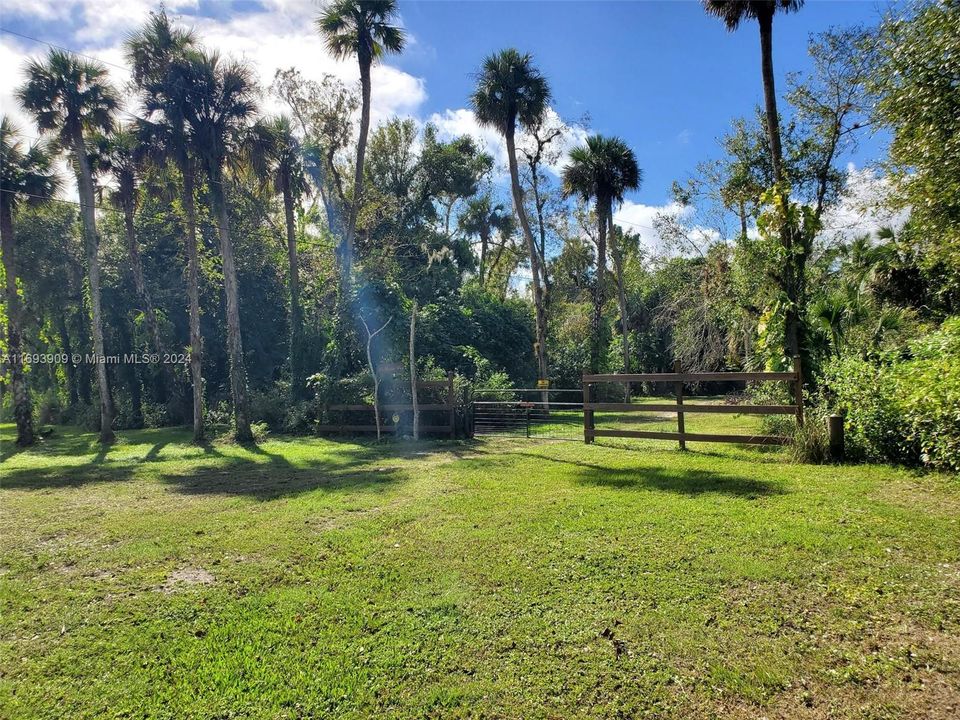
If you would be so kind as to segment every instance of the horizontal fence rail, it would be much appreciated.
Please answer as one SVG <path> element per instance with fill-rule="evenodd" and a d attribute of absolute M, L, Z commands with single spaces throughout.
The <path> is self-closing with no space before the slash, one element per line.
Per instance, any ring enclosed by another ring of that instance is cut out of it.
<path fill-rule="evenodd" d="M 733 381 L 753 382 L 770 381 L 793 381 L 797 375 L 793 372 L 714 372 L 710 373 L 660 373 L 583 375 L 583 382 L 591 383 L 614 382 L 679 382 L 689 383 Z"/>
<path fill-rule="evenodd" d="M 646 404 L 608 403 L 600 402 L 584 405 L 585 409 L 600 411 L 633 412 L 670 412 L 697 413 L 774 415 L 779 414 L 796 415 L 796 405 L 719 405 L 683 404 L 679 407 L 675 404 Z"/>
<path fill-rule="evenodd" d="M 451 439 L 456 437 L 456 397 L 454 387 L 454 375 L 451 371 L 444 381 L 417 381 L 418 397 L 423 389 L 445 390 L 443 403 L 418 403 L 418 411 L 429 413 L 436 417 L 442 413 L 446 422 L 428 424 L 421 421 L 419 431 L 423 433 L 448 435 Z M 327 405 L 324 409 L 326 415 L 340 415 L 341 423 L 323 423 L 316 426 L 317 433 L 375 433 L 379 430 L 375 424 L 352 424 L 343 420 L 345 413 L 368 413 L 373 421 L 374 406 L 370 404 L 354 404 Z M 403 423 L 392 423 L 391 413 L 413 413 L 413 403 L 380 403 L 382 425 L 379 429 L 381 433 L 398 433 L 403 427 Z"/>
<path fill-rule="evenodd" d="M 791 439 L 781 436 L 686 432 L 685 427 L 685 414 L 715 414 L 794 415 L 798 425 L 803 425 L 802 375 L 799 357 L 795 357 L 793 372 L 720 372 L 700 373 L 682 372 L 678 361 L 674 373 L 595 374 L 583 372 L 583 441 L 588 444 L 598 437 L 676 440 L 681 449 L 685 449 L 687 441 L 769 445 L 781 445 L 789 443 Z M 684 404 L 684 384 L 700 384 L 709 382 L 790 382 L 793 386 L 794 404 L 756 404 L 734 405 Z M 674 384 L 675 403 L 634 404 L 630 403 L 596 402 L 593 398 L 595 386 L 602 383 L 630 384 L 636 382 L 665 382 Z M 596 429 L 595 424 L 595 412 L 640 413 L 648 412 L 675 413 L 677 420 L 677 432 L 604 429 Z"/>

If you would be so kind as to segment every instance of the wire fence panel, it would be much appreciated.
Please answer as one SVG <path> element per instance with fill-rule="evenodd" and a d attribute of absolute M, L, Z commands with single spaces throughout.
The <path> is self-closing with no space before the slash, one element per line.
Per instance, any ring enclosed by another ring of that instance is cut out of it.
<path fill-rule="evenodd" d="M 583 406 L 581 389 L 541 389 L 535 388 L 503 389 L 483 388 L 474 390 L 470 411 L 472 433 L 476 436 L 494 436 L 583 441 Z"/>

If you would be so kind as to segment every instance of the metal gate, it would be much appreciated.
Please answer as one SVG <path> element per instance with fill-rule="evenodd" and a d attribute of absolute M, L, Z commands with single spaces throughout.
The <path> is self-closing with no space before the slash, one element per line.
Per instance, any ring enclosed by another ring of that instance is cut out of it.
<path fill-rule="evenodd" d="M 583 441 L 583 414 L 582 389 L 547 389 L 531 388 L 509 389 L 482 388 L 473 390 L 473 398 L 470 404 L 470 429 L 475 436 L 496 436 Z"/>

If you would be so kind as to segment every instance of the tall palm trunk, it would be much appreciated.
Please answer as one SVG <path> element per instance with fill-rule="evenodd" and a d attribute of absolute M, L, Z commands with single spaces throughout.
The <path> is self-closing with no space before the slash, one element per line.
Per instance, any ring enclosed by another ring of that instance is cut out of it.
<path fill-rule="evenodd" d="M 479 282 L 481 287 L 483 287 L 484 283 L 486 264 L 486 259 L 490 234 L 489 227 L 484 223 L 481 227 L 479 232 L 481 245 L 479 268 Z"/>
<path fill-rule="evenodd" d="M 511 130 L 505 134 L 514 207 L 522 228 L 528 252 L 530 258 L 535 310 L 537 343 L 536 352 L 539 376 L 542 380 L 548 378 L 548 370 L 546 354 L 546 314 L 544 303 L 538 250 L 528 220 L 523 203 L 523 197 L 520 184 L 516 154 L 514 132 Z"/>
<path fill-rule="evenodd" d="M 101 423 L 100 432 L 100 442 L 105 443 L 113 442 L 115 436 L 112 427 L 114 412 L 105 360 L 105 351 L 100 281 L 99 244 L 96 227 L 92 173 L 82 133 L 78 128 L 74 133 L 73 141 L 77 170 L 78 187 L 81 203 L 81 213 L 88 264 L 88 276 L 90 287 L 94 352 L 97 357 L 96 370 L 99 394 Z"/>
<path fill-rule="evenodd" d="M 607 215 L 609 203 L 602 198 L 598 198 L 596 208 L 598 219 L 597 266 L 593 294 L 594 304 L 592 322 L 591 369 L 594 373 L 599 372 L 603 349 L 604 332 L 603 315 L 603 307 L 605 302 L 607 226 Z"/>
<path fill-rule="evenodd" d="M 534 202 L 537 214 L 537 224 L 539 239 L 538 249 L 539 255 L 539 259 L 544 270 L 542 281 L 545 301 L 550 295 L 550 280 L 545 268 L 546 258 L 545 254 L 546 242 L 546 226 L 543 214 L 544 201 L 541 196 L 539 185 L 537 166 L 533 165 L 531 169 L 532 188 L 534 196 Z"/>
<path fill-rule="evenodd" d="M 773 9 L 758 16 L 761 51 L 761 69 L 764 95 L 768 140 L 770 148 L 774 183 L 779 185 L 784 179 L 782 151 L 772 55 L 772 39 Z M 794 258 L 793 248 L 794 242 L 794 229 L 785 221 L 781 228 L 781 243 L 785 250 L 788 260 L 783 270 L 783 289 L 787 297 L 788 304 L 785 313 L 785 349 L 788 356 L 795 357 L 801 353 L 802 315 L 800 286 L 805 269 L 803 265 Z"/>
<path fill-rule="evenodd" d="M 183 178 L 183 190 L 182 201 L 185 218 L 185 246 L 188 264 L 187 275 L 187 286 L 190 342 L 190 363 L 193 404 L 193 442 L 198 443 L 204 439 L 203 405 L 202 352 L 202 339 L 200 327 L 199 280 L 199 256 L 197 236 L 196 210 L 194 194 L 195 178 L 189 158 L 181 158 L 181 170 Z"/>
<path fill-rule="evenodd" d="M 128 250 L 135 290 L 139 301 L 153 352 L 162 359 L 162 344 L 155 310 L 149 290 L 146 284 L 142 260 L 136 235 L 134 213 L 134 204 L 132 198 L 132 188 L 125 192 L 122 187 L 124 224 Z M 167 388 L 173 388 L 173 381 L 168 365 L 161 362 L 159 378 L 160 382 L 159 393 L 160 397 L 165 397 Z"/>
<path fill-rule="evenodd" d="M 763 84 L 768 140 L 770 147 L 774 183 L 780 183 L 783 178 L 782 169 L 782 154 L 772 54 L 772 36 L 773 10 L 768 13 L 760 14 L 758 20 L 760 33 L 762 82 Z"/>
<path fill-rule="evenodd" d="M 4 198 L 0 198 L 0 246 L 5 274 L 7 313 L 7 348 L 10 359 L 9 363 L 14 412 L 17 431 L 16 445 L 21 446 L 31 445 L 35 439 L 30 398 L 22 361 L 22 323 L 20 303 L 16 283 L 16 241 L 14 236 L 11 203 Z"/>
<path fill-rule="evenodd" d="M 361 117 L 358 138 L 352 202 L 349 213 L 347 230 L 342 249 L 342 278 L 345 294 L 348 298 L 351 285 L 355 232 L 358 215 L 362 201 L 364 160 L 369 131 L 372 87 L 371 80 L 371 71 L 372 59 L 368 50 L 365 54 L 362 50 L 359 54 L 359 63 L 361 86 Z"/>
<path fill-rule="evenodd" d="M 302 311 L 299 294 L 299 268 L 294 216 L 294 205 L 289 174 L 284 173 L 282 180 L 282 190 L 287 236 L 287 249 L 289 268 L 289 288 L 291 308 L 290 313 L 290 353 L 291 375 L 291 392 L 293 399 L 302 399 L 305 389 L 304 364 L 302 343 L 303 331 Z"/>
<path fill-rule="evenodd" d="M 608 233 L 611 253 L 613 260 L 618 292 L 619 307 L 621 318 L 623 368 L 624 373 L 630 373 L 629 324 L 623 270 L 623 261 L 622 250 L 614 230 L 613 215 L 612 211 L 608 210 Z M 630 383 L 625 383 L 625 390 L 627 399 L 629 403 Z"/>
<path fill-rule="evenodd" d="M 234 408 L 235 436 L 238 441 L 249 441 L 253 439 L 247 404 L 247 382 L 243 354 L 239 312 L 239 294 L 232 240 L 230 236 L 229 217 L 222 176 L 218 173 L 210 179 L 210 189 L 216 214 L 225 288 L 231 392 Z"/>

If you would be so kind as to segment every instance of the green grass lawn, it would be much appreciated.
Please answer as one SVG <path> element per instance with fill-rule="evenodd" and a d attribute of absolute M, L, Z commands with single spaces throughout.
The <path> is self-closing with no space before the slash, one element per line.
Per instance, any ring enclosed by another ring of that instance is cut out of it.
<path fill-rule="evenodd" d="M 10 426 L 0 426 L 3 442 L 0 470 L 0 718 L 639 718 L 956 718 L 960 712 L 960 483 L 954 478 L 875 466 L 817 467 L 791 464 L 784 452 L 695 443 L 683 454 L 669 442 L 554 442 L 509 440 L 373 444 L 281 437 L 247 448 L 220 442 L 193 448 L 182 430 L 122 432 L 119 443 L 103 452 L 92 435 L 60 428 L 38 448 L 15 453 Z"/>

